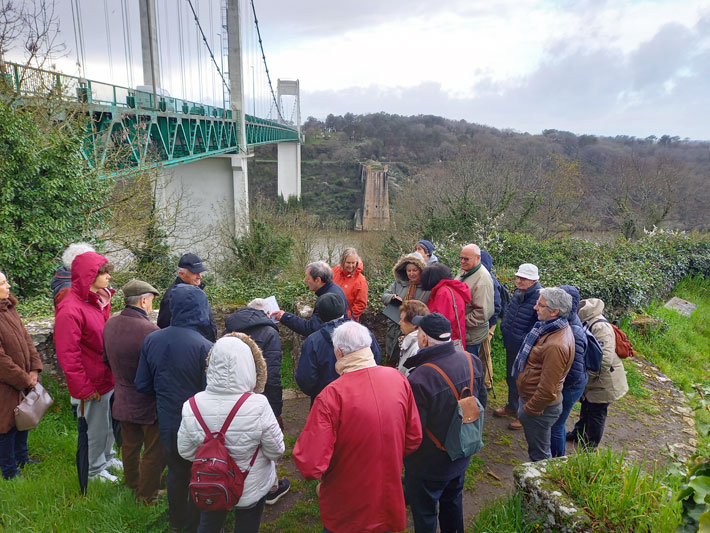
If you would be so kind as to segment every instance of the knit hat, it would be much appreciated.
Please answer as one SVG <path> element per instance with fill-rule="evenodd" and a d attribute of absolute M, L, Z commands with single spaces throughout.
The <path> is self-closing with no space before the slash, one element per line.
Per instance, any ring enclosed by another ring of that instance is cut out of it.
<path fill-rule="evenodd" d="M 339 295 L 332 293 L 327 293 L 320 296 L 317 300 L 315 306 L 315 313 L 320 317 L 323 322 L 328 322 L 345 315 L 346 309 L 345 303 Z"/>
<path fill-rule="evenodd" d="M 125 298 L 139 296 L 144 294 L 151 293 L 157 296 L 160 294 L 153 286 L 148 283 L 144 281 L 133 279 L 124 286 L 122 290 Z"/>
<path fill-rule="evenodd" d="M 452 332 L 450 321 L 440 313 L 436 312 L 423 316 L 416 316 L 412 319 L 412 323 L 422 329 L 427 336 L 440 341 L 450 341 Z"/>
<path fill-rule="evenodd" d="M 435 246 L 428 240 L 421 240 L 416 243 L 415 247 L 415 249 L 417 245 L 419 245 L 426 249 L 429 256 L 431 256 L 435 249 Z"/>
<path fill-rule="evenodd" d="M 523 278 L 530 280 L 539 280 L 539 273 L 538 268 L 536 265 L 529 263 L 525 263 L 520 265 L 518 270 L 515 274 L 515 276 Z"/>

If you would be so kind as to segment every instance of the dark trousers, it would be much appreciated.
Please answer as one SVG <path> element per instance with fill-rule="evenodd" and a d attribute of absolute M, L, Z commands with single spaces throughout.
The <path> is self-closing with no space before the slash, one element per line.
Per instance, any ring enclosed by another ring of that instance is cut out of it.
<path fill-rule="evenodd" d="M 578 442 L 593 447 L 597 447 L 601 441 L 604 431 L 609 403 L 592 403 L 582 399 L 581 404 L 581 408 L 579 421 L 575 425 L 574 431 L 576 432 Z"/>
<path fill-rule="evenodd" d="M 164 457 L 165 449 L 160 441 L 158 423 L 143 425 L 125 421 L 121 421 L 121 430 L 123 442 L 123 460 L 126 485 L 133 490 L 139 500 L 150 500 L 156 495 L 160 487 L 160 479 L 165 463 Z M 141 457 L 141 448 L 143 452 Z"/>
<path fill-rule="evenodd" d="M 234 508 L 234 533 L 258 533 L 265 504 L 266 495 L 253 506 L 248 508 Z M 218 533 L 221 529 L 229 511 L 202 511 L 200 519 L 198 533 Z"/>
<path fill-rule="evenodd" d="M 27 462 L 29 458 L 28 451 L 28 430 L 19 431 L 14 426 L 9 432 L 0 434 L 0 467 L 4 479 L 10 479 L 18 475 L 18 467 Z"/>
<path fill-rule="evenodd" d="M 519 402 L 520 406 L 518 410 L 518 418 L 523 427 L 528 447 L 528 454 L 531 461 L 540 461 L 551 457 L 551 429 L 553 425 L 558 419 L 563 409 L 561 403 L 550 405 L 539 415 L 530 415 L 525 411 L 524 406 L 525 400 L 521 398 Z"/>
<path fill-rule="evenodd" d="M 171 434 L 169 445 L 165 445 L 165 457 L 168 469 L 167 480 L 167 487 L 170 525 L 173 531 L 183 531 L 187 533 L 196 533 L 200 518 L 200 513 L 189 494 L 189 485 L 192 463 L 182 458 L 177 451 L 177 434 Z"/>
<path fill-rule="evenodd" d="M 516 411 L 518 410 L 519 404 L 518 402 L 519 398 L 516 378 L 512 377 L 512 368 L 518 352 L 506 349 L 506 381 L 508 389 L 508 396 L 507 407 Z"/>
<path fill-rule="evenodd" d="M 447 480 L 431 480 L 408 474 L 405 469 L 405 492 L 407 501 L 411 508 L 416 533 L 437 533 L 437 516 L 441 533 L 464 533 L 464 528 L 462 494 L 465 472 Z"/>
<path fill-rule="evenodd" d="M 482 344 L 483 343 L 478 343 L 480 344 L 467 344 L 465 345 L 466 351 L 477 356 L 479 355 Z"/>

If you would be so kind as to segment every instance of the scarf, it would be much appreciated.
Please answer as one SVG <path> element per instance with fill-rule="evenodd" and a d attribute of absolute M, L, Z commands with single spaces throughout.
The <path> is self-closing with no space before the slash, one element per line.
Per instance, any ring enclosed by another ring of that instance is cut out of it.
<path fill-rule="evenodd" d="M 340 375 L 350 372 L 376 366 L 373 354 L 369 346 L 367 347 L 348 354 L 337 360 L 335 364 L 335 370 Z"/>
<path fill-rule="evenodd" d="M 476 272 L 481 268 L 482 264 L 483 263 L 480 263 L 470 271 L 463 271 L 465 272 L 461 275 L 460 280 L 463 281 L 470 276 Z"/>
<path fill-rule="evenodd" d="M 414 299 L 416 291 L 418 284 L 415 283 L 410 281 L 407 293 L 404 299 L 405 300 L 407 300 Z"/>
<path fill-rule="evenodd" d="M 536 322 L 533 328 L 526 336 L 513 364 L 512 375 L 514 379 L 522 372 L 526 365 L 530 351 L 540 336 L 553 332 L 563 327 L 568 324 L 568 319 L 560 317 L 554 320 L 544 322 L 540 321 Z"/>

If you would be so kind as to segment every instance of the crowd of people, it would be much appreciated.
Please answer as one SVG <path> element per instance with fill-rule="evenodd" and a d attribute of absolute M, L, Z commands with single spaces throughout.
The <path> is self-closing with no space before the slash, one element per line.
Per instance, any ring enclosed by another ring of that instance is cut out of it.
<path fill-rule="evenodd" d="M 229 511 L 199 508 L 190 491 L 193 463 L 207 437 L 217 434 L 224 423 L 223 446 L 245 476 L 243 491 L 233 508 L 235 531 L 257 531 L 265 505 L 273 505 L 289 492 L 290 480 L 277 478 L 276 466 L 284 451 L 280 324 L 305 337 L 294 376 L 299 387 L 311 400 L 310 412 L 292 453 L 302 477 L 317 480 L 323 531 L 399 531 L 406 528 L 406 501 L 417 532 L 464 532 L 462 492 L 470 455 L 453 458 L 445 446 L 460 399 L 472 394 L 484 409 L 494 380 L 490 344 L 499 320 L 506 356 L 507 403 L 492 414 L 510 418 L 509 429 L 523 430 L 532 462 L 565 454 L 567 440 L 595 448 L 602 439 L 608 406 L 628 392 L 624 368 L 615 350 L 614 330 L 604 316 L 604 302 L 594 298 L 581 300 L 576 286 L 542 287 L 537 266 L 522 263 L 515 274 L 516 288 L 511 295 L 494 275 L 491 255 L 472 243 L 461 248 L 457 273 L 440 261 L 430 240 L 422 240 L 393 267 L 394 280 L 381 297 L 387 322 L 384 355 L 373 333 L 359 322 L 367 305 L 368 287 L 358 250 L 347 247 L 334 269 L 321 260 L 306 265 L 304 282 L 317 298 L 312 316 L 304 318 L 280 310 L 270 311 L 268 302 L 258 297 L 226 318 L 221 338 L 201 280 L 206 267 L 192 252 L 180 257 L 176 281 L 163 292 L 156 326 L 150 319 L 154 299 L 162 293 L 145 281 L 132 280 L 122 288 L 125 308 L 111 316 L 111 262 L 83 242 L 70 245 L 51 285 L 55 300 L 55 340 L 57 360 L 64 372 L 72 406 L 86 418 L 88 429 L 89 479 L 116 483 L 119 469 L 139 501 L 152 506 L 166 485 L 170 525 L 173 531 L 220 532 Z M 25 464 L 34 462 L 28 451 L 28 432 L 15 429 L 13 411 L 21 392 L 36 385 L 43 366 L 18 314 L 6 275 L 0 271 L 0 467 L 5 480 L 19 475 Z M 588 326 L 604 351 L 599 372 L 590 371 L 585 364 Z M 573 405 L 581 400 L 581 414 L 571 433 L 564 430 Z M 115 456 L 115 436 L 121 440 L 122 461 Z"/>

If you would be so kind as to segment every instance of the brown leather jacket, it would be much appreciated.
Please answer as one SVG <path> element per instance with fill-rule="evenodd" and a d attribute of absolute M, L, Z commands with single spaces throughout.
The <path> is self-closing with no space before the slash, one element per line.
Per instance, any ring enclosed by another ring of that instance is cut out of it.
<path fill-rule="evenodd" d="M 517 385 L 520 397 L 527 401 L 523 407 L 527 413 L 533 416 L 540 415 L 549 405 L 553 405 L 562 401 L 563 382 L 574 361 L 575 346 L 574 337 L 569 325 L 550 333 L 539 337 L 537 341 L 531 350 L 525 368 L 517 378 Z"/>

